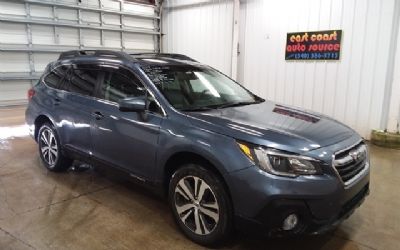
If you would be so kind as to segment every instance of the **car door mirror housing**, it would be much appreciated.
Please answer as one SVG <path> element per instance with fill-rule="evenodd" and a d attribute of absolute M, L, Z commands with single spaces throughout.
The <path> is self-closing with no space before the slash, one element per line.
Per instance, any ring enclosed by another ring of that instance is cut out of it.
<path fill-rule="evenodd" d="M 145 97 L 128 97 L 122 99 L 118 102 L 119 108 L 120 111 L 125 112 L 144 112 L 146 109 L 146 101 Z"/>

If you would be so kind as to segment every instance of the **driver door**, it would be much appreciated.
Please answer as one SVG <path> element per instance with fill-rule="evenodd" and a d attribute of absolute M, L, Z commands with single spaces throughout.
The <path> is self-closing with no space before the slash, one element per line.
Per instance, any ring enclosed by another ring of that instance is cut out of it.
<path fill-rule="evenodd" d="M 117 102 L 121 99 L 127 97 L 137 97 L 146 95 L 144 86 L 134 73 L 121 67 L 115 67 L 104 67 L 104 76 L 100 83 L 97 96 L 102 100 L 99 100 L 93 113 L 96 114 L 92 133 L 93 141 L 93 156 L 97 159 L 127 171 L 139 178 L 148 179 L 151 177 L 156 161 L 156 155 L 161 124 L 164 118 L 164 116 L 155 112 L 146 111 L 147 114 L 144 119 L 144 115 L 136 112 L 120 112 Z"/>

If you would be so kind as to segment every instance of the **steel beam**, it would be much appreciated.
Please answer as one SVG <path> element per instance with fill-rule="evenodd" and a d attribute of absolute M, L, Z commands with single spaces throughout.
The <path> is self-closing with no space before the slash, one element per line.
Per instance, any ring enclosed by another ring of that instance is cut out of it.
<path fill-rule="evenodd" d="M 26 73 L 0 73 L 0 81 L 13 80 L 37 80 L 40 78 L 41 74 L 41 72 L 35 72 L 37 73 L 30 75 L 32 74 Z"/>
<path fill-rule="evenodd" d="M 161 33 L 150 29 L 143 29 L 139 28 L 135 29 L 130 28 L 128 29 L 125 28 L 123 29 L 115 27 L 99 26 L 93 26 L 86 24 L 81 24 L 65 23 L 57 21 L 49 21 L 37 20 L 30 18 L 19 18 L 9 17 L 4 15 L 0 15 L 0 21 L 12 23 L 34 24 L 43 25 L 63 27 L 71 27 L 81 29 L 105 30 L 112 31 L 117 31 L 131 33 L 145 34 L 154 35 L 158 35 Z"/>
<path fill-rule="evenodd" d="M 44 47 L 36 47 L 34 46 L 30 48 L 31 47 L 24 47 L 20 46 L 12 47 L 8 47 L 0 46 L 0 52 L 33 52 L 54 53 L 59 53 L 64 52 L 68 50 L 78 50 L 82 48 L 78 47 L 80 46 L 64 46 L 54 45 L 50 45 L 43 48 Z M 119 47 L 84 47 L 83 49 L 88 50 L 123 50 Z M 154 52 L 153 50 L 133 49 L 124 49 L 124 51 L 129 52 L 135 53 L 144 52 Z"/>
<path fill-rule="evenodd" d="M 128 16 L 144 18 L 149 19 L 159 19 L 160 17 L 158 16 L 148 15 L 123 11 L 114 10 L 109 8 L 100 8 L 85 6 L 78 5 L 74 5 L 62 3 L 55 1 L 49 1 L 29 0 L 25 0 L 22 2 L 40 5 L 60 7 L 70 9 L 83 10 L 99 12 L 101 11 L 105 13 L 124 15 Z M 155 6 L 137 3 L 133 4 L 138 5 L 155 8 Z M 15 0 L 3 0 L 6 1 L 11 2 L 15 2 Z"/>
<path fill-rule="evenodd" d="M 158 17 L 159 15 L 160 19 L 157 19 L 153 20 L 154 25 L 155 29 L 158 33 L 154 38 L 154 51 L 158 53 L 160 53 L 162 48 L 161 49 L 162 44 L 161 41 L 162 37 L 161 28 L 161 23 L 162 5 L 163 1 L 161 0 L 155 0 L 155 11 Z"/>

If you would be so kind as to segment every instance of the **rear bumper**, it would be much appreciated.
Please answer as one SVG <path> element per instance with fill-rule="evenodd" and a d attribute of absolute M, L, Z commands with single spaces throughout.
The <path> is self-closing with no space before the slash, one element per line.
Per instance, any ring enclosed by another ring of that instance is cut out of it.
<path fill-rule="evenodd" d="M 366 197 L 369 193 L 369 170 L 362 176 L 350 187 L 344 187 L 342 183 L 338 178 L 325 176 L 325 177 L 296 181 L 283 180 L 279 178 L 266 175 L 255 168 L 246 170 L 241 173 L 235 173 L 234 182 L 236 182 L 240 179 L 242 189 L 234 191 L 232 193 L 236 217 L 236 226 L 238 230 L 248 233 L 266 236 L 286 236 L 304 234 L 320 234 L 328 231 L 334 228 L 353 213 L 355 209 L 361 205 Z M 282 228 L 283 221 L 289 214 L 296 214 L 299 219 L 299 223 L 293 230 L 285 231 Z M 248 186 L 247 190 L 242 188 Z"/>
<path fill-rule="evenodd" d="M 32 109 L 30 105 L 29 104 L 25 112 L 25 121 L 28 126 L 29 130 L 29 134 L 32 138 L 36 140 L 35 136 L 35 132 L 34 117 Z"/>

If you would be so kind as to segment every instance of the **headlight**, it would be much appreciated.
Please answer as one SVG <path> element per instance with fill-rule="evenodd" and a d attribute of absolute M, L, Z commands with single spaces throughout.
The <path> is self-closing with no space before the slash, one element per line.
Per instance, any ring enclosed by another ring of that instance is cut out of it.
<path fill-rule="evenodd" d="M 245 144 L 237 142 L 243 153 L 251 160 L 255 162 L 261 169 L 269 173 L 277 175 L 284 176 L 294 177 L 300 175 L 317 175 L 322 174 L 320 166 L 319 161 L 310 157 L 303 156 L 299 155 L 294 155 L 274 150 L 268 149 L 264 149 L 260 147 L 251 147 Z"/>

